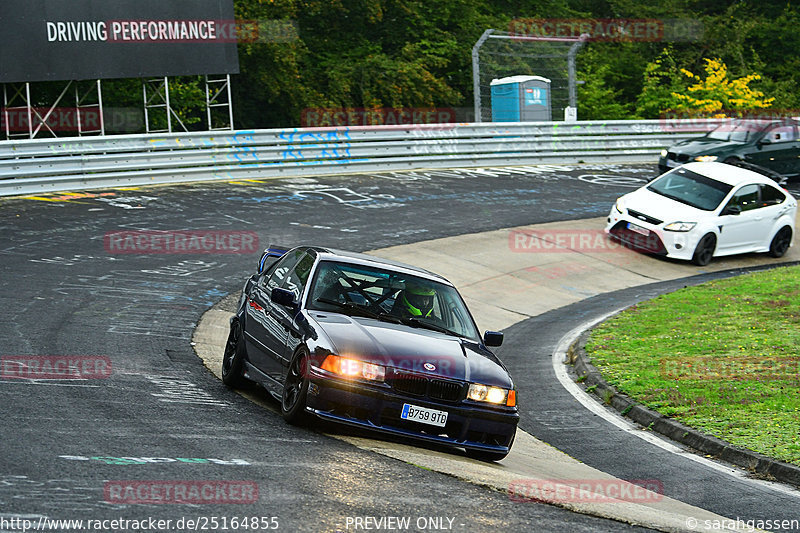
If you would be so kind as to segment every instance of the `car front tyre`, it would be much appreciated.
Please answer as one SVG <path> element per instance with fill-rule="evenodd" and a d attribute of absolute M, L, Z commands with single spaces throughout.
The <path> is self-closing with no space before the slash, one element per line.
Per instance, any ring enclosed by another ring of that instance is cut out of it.
<path fill-rule="evenodd" d="M 244 382 L 243 373 L 243 367 L 246 356 L 246 351 L 242 329 L 239 321 L 236 320 L 231 323 L 229 336 L 226 342 L 222 363 L 222 380 L 225 385 L 234 388 L 241 386 Z"/>
<path fill-rule="evenodd" d="M 296 425 L 300 425 L 304 420 L 305 416 L 306 398 L 309 385 L 309 381 L 307 376 L 308 354 L 303 348 L 295 354 L 290 364 L 284 384 L 281 402 L 281 412 L 284 419 L 291 424 Z"/>
<path fill-rule="evenodd" d="M 786 252 L 790 246 L 792 239 L 792 231 L 789 226 L 785 226 L 779 230 L 773 238 L 770 244 L 769 251 L 769 255 L 776 258 L 782 257 Z"/>
<path fill-rule="evenodd" d="M 695 265 L 704 266 L 709 264 L 713 256 L 716 246 L 717 240 L 715 235 L 711 233 L 704 236 L 699 242 L 692 257 L 692 261 Z"/>

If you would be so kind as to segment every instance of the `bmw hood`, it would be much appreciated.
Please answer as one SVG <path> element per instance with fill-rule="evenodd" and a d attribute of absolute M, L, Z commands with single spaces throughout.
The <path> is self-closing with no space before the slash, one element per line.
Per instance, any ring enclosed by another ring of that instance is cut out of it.
<path fill-rule="evenodd" d="M 507 372 L 496 356 L 476 343 L 465 339 L 425 329 L 360 317 L 353 317 L 342 314 L 312 311 L 309 315 L 331 344 L 332 351 L 338 355 L 379 364 L 398 372 L 408 372 L 500 386 L 508 388 L 513 385 Z"/>
<path fill-rule="evenodd" d="M 729 153 L 741 147 L 742 143 L 731 142 L 723 141 L 703 137 L 696 139 L 688 139 L 677 143 L 670 147 L 668 151 L 681 154 L 689 154 L 690 156 L 709 155 L 714 155 L 718 153 Z"/>

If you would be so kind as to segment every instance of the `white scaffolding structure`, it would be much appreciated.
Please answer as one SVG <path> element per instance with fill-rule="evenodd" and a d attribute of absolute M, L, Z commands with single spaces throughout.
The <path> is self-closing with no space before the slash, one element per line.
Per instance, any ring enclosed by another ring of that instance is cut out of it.
<path fill-rule="evenodd" d="M 3 83 L 2 128 L 6 139 L 69 136 L 106 135 L 106 129 L 103 104 L 102 80 L 67 80 L 55 100 L 42 107 L 32 94 L 35 84 L 31 82 Z M 172 132 L 176 129 L 189 131 L 171 104 L 168 77 L 142 79 L 142 91 L 145 133 Z M 205 106 L 208 131 L 233 130 L 233 113 L 230 82 L 230 75 L 212 77 L 205 75 L 204 80 Z M 153 124 L 159 112 L 163 113 L 166 127 L 159 127 Z M 72 99 L 74 108 L 65 107 L 64 103 Z M 69 120 L 69 127 L 64 127 L 64 120 Z"/>
<path fill-rule="evenodd" d="M 70 127 L 65 131 L 76 132 L 78 136 L 89 135 L 105 135 L 105 127 L 102 109 L 102 86 L 101 79 L 88 81 L 88 87 L 81 87 L 82 82 L 75 80 L 66 81 L 56 100 L 44 107 L 33 105 L 30 82 L 3 84 L 3 106 L 2 110 L 4 129 L 6 138 L 33 138 L 46 134 L 56 138 L 64 119 L 75 120 L 74 130 Z M 74 99 L 74 108 L 58 114 L 60 104 L 65 101 L 71 88 Z M 91 128 L 87 119 L 91 109 L 96 109 L 97 125 Z M 55 119 L 55 125 L 50 119 Z"/>

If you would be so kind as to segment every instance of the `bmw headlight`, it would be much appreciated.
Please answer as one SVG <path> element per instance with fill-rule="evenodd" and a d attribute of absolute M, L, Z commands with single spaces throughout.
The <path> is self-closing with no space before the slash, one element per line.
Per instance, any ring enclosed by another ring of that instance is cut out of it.
<path fill-rule="evenodd" d="M 516 396 L 515 391 L 493 386 L 489 386 L 477 383 L 471 383 L 469 389 L 467 398 L 474 401 L 483 402 L 499 405 L 505 405 L 511 407 L 516 406 Z"/>
<path fill-rule="evenodd" d="M 328 355 L 323 362 L 321 366 L 322 369 L 346 378 L 350 378 L 363 379 L 371 381 L 383 382 L 385 377 L 385 367 L 378 365 L 353 359 L 332 355 Z"/>
<path fill-rule="evenodd" d="M 704 162 L 712 162 L 717 160 L 719 156 L 713 155 L 702 155 L 694 158 L 695 161 Z"/>
<path fill-rule="evenodd" d="M 687 222 L 677 221 L 664 226 L 664 230 L 668 231 L 677 232 L 687 232 L 692 230 L 696 226 L 696 222 Z"/>

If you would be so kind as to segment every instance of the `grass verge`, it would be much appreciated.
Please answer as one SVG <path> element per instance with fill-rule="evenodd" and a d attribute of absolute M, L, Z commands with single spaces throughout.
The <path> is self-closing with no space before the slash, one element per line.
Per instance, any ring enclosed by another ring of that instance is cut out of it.
<path fill-rule="evenodd" d="M 800 466 L 800 267 L 783 267 L 683 289 L 635 306 L 595 328 L 586 345 L 586 351 L 608 383 L 650 408 L 728 442 Z"/>

